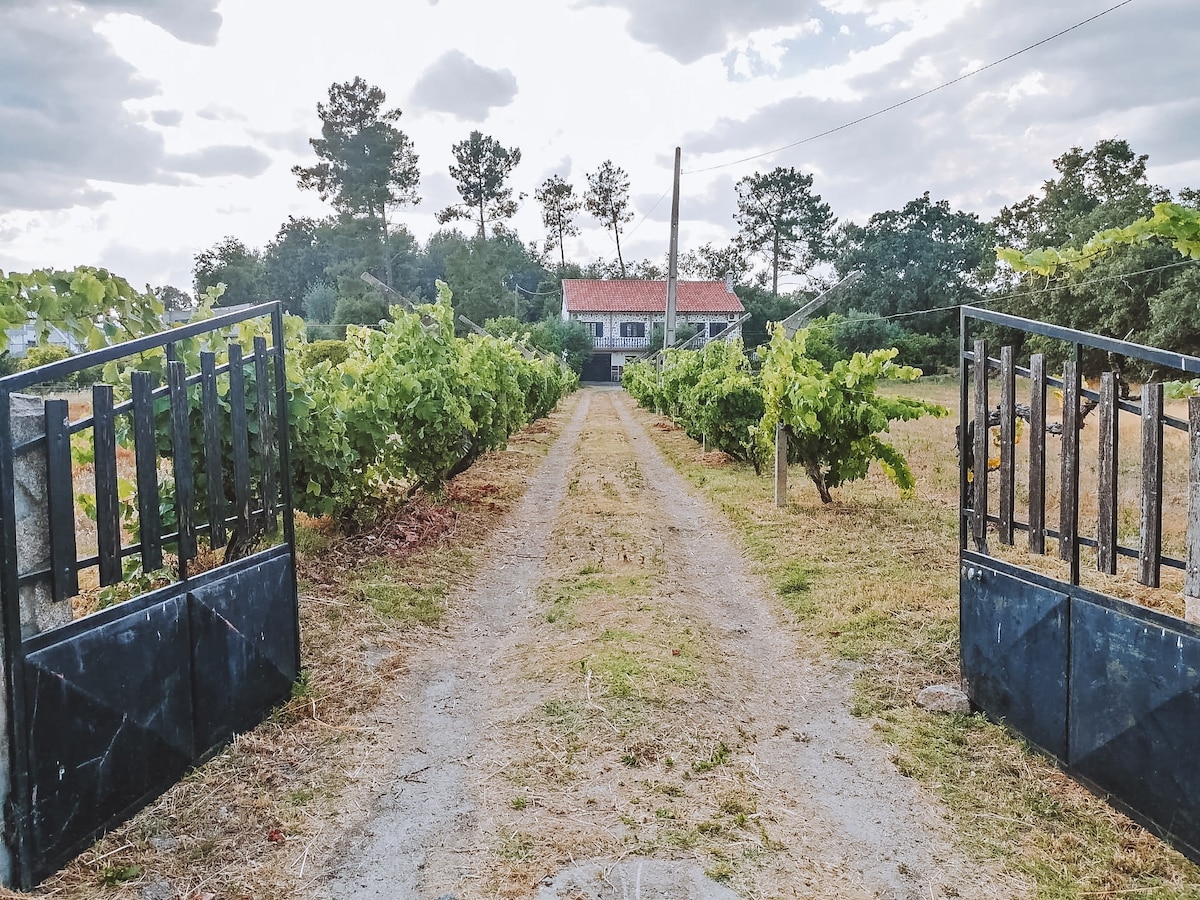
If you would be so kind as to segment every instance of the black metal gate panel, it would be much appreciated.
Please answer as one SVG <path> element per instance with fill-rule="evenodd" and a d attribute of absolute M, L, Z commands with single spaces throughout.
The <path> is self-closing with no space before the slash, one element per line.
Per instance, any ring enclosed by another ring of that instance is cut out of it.
<path fill-rule="evenodd" d="M 974 562 L 962 565 L 960 603 L 963 676 L 967 693 L 975 704 L 1026 736 L 1031 742 L 1059 758 L 1066 758 L 1068 599 L 1066 595 Z"/>
<path fill-rule="evenodd" d="M 1068 773 L 1111 799 L 1119 807 L 1194 858 L 1200 860 L 1200 770 L 1194 765 L 1195 749 L 1200 743 L 1200 628 L 1187 622 L 968 552 L 964 554 L 961 587 L 962 682 L 973 703 L 991 718 L 1009 726 L 1056 759 Z"/>
<path fill-rule="evenodd" d="M 271 303 L 0 378 L 0 539 L 8 740 L 4 841 L 13 885 L 28 888 L 65 863 L 99 834 L 128 817 L 287 698 L 299 673 L 299 633 L 290 473 L 282 308 Z M 30 396 L 30 389 L 109 362 L 129 365 L 128 399 L 120 399 L 111 385 L 94 385 L 89 410 L 73 422 L 68 399 Z M 145 575 L 173 583 L 80 618 L 72 618 L 70 600 L 80 592 L 80 572 L 92 573 L 100 586 L 118 585 L 131 563 Z M 86 546 L 79 541 L 72 446 L 79 443 L 91 451 L 95 526 Z M 117 445 L 128 446 L 136 471 L 136 501 L 121 519 Z"/>
<path fill-rule="evenodd" d="M 26 710 L 29 733 L 31 855 L 38 860 L 35 881 L 50 873 L 95 835 L 98 823 L 106 823 L 178 779 L 191 761 L 193 745 L 188 670 L 178 662 L 187 659 L 187 598 L 176 597 L 32 652 L 26 657 Z M 147 643 L 156 641 L 154 653 L 146 654 Z"/>
<path fill-rule="evenodd" d="M 289 621 L 291 554 L 275 552 L 251 558 L 185 591 L 174 585 L 114 610 L 104 621 L 63 628 L 31 639 L 26 659 L 26 712 L 29 737 L 32 857 L 37 861 L 33 880 L 44 878 L 90 842 L 109 823 L 123 817 L 174 783 L 192 764 L 207 757 L 236 733 L 254 725 L 288 691 L 297 674 L 295 631 L 272 624 Z"/>
<path fill-rule="evenodd" d="M 963 685 L 974 704 L 1054 757 L 1068 772 L 1200 863 L 1200 769 L 1194 762 L 1200 739 L 1200 625 L 1082 587 L 1082 567 L 1093 564 L 1100 577 L 1132 577 L 1147 590 L 1161 588 L 1164 569 L 1182 570 L 1185 607 L 1193 616 L 1200 607 L 1200 396 L 1189 397 L 1186 421 L 1167 411 L 1164 383 L 1132 385 L 1121 374 L 1131 360 L 1158 372 L 1200 376 L 1200 358 L 964 306 L 961 319 L 959 456 L 960 472 L 960 631 Z M 1188 480 L 1186 524 L 1164 539 L 1164 471 L 1168 462 Z M 1139 459 L 1133 466 L 1121 425 L 1136 417 Z M 1186 433 L 1188 453 L 1165 453 L 1167 430 Z M 1040 573 L 1052 564 L 1034 559 L 1057 555 L 1062 579 Z M 994 558 L 988 550 L 993 541 L 1010 549 L 1007 563 Z M 1061 399 L 1061 421 L 1051 421 L 1052 389 Z M 1004 337 L 1004 345 L 989 351 L 987 334 Z M 1083 380 L 1085 369 L 1099 376 L 1095 388 Z M 1186 555 L 1168 555 L 1182 537 Z M 1120 566 L 1121 558 L 1136 560 L 1136 566 Z"/>
<path fill-rule="evenodd" d="M 1200 771 L 1195 764 L 1196 747 L 1200 744 L 1200 628 L 1117 600 L 1073 598 L 1071 617 L 1069 770 L 1114 797 L 1146 820 L 1159 824 L 1164 832 L 1194 858 L 1200 858 Z"/>
<path fill-rule="evenodd" d="M 196 757 L 202 757 L 234 735 L 257 724 L 266 710 L 288 694 L 298 674 L 296 632 L 290 625 L 294 607 L 290 589 L 292 565 L 290 557 L 281 556 L 241 569 L 188 593 L 192 656 L 192 681 Z"/>

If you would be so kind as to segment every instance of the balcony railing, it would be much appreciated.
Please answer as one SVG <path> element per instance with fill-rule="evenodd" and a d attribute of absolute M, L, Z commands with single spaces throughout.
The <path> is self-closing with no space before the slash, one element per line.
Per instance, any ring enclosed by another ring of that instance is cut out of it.
<path fill-rule="evenodd" d="M 607 335 L 593 338 L 593 345 L 595 350 L 649 350 L 650 342 L 649 336 L 639 337 L 624 337 Z"/>

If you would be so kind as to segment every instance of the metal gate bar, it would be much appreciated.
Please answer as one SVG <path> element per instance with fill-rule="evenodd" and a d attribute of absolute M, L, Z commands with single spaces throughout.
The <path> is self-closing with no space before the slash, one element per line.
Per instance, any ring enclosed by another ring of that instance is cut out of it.
<path fill-rule="evenodd" d="M 963 684 L 976 707 L 1020 733 L 1059 762 L 1065 770 L 1200 863 L 1200 771 L 1192 761 L 1200 730 L 1200 625 L 1080 587 L 1081 549 L 1094 547 L 1097 572 L 1115 576 L 1118 556 L 1137 559 L 1137 581 L 1157 588 L 1163 567 L 1184 569 L 1188 610 L 1200 611 L 1200 398 L 1190 399 L 1188 422 L 1165 414 L 1162 383 L 1144 384 L 1140 401 L 1122 397 L 1118 373 L 1103 373 L 1097 392 L 1082 385 L 1083 354 L 1096 350 L 1199 376 L 1200 359 L 980 309 L 963 308 L 961 320 L 960 415 L 960 634 Z M 1189 508 L 1186 560 L 1163 554 L 1163 477 L 1165 428 L 1189 433 Z M 1119 540 L 1119 412 L 1138 415 L 1142 424 L 1137 547 Z M 989 355 L 987 343 L 969 333 L 978 324 L 1013 329 L 1019 342 L 1032 335 L 1065 342 L 1062 377 L 1047 377 L 1045 356 L 1035 352 L 1022 368 L 1016 346 L 1002 346 L 998 358 Z M 1047 538 L 1058 542 L 1057 555 L 1069 564 L 1069 578 L 1060 580 L 990 556 L 989 533 L 1008 546 L 1021 529 L 1027 531 L 1029 552 L 1045 555 Z M 1096 433 L 1097 511 L 1094 538 L 1080 533 L 1080 437 L 1092 409 L 1098 410 Z M 1031 431 L 1025 522 L 1014 495 L 1018 417 L 1028 420 Z M 1057 530 L 1046 525 L 1047 434 L 1061 436 Z M 1063 391 L 1062 424 L 1046 422 L 1046 387 Z M 999 491 L 990 482 L 989 448 L 998 429 Z M 1018 403 L 1017 379 L 1028 379 L 1029 405 Z M 993 404 L 987 382 L 999 376 L 1000 402 Z M 997 513 L 988 511 L 991 494 L 999 495 Z"/>
<path fill-rule="evenodd" d="M 282 310 L 277 303 L 206 320 L 0 379 L 0 591 L 7 686 L 7 776 L 0 779 L 5 821 L 3 880 L 27 889 L 104 831 L 165 790 L 187 768 L 212 754 L 237 731 L 253 726 L 272 705 L 286 698 L 299 669 L 299 628 L 295 578 Z M 14 441 L 12 395 L 99 365 L 153 352 L 165 355 L 161 385 L 150 371 L 131 371 L 130 399 L 116 404 L 111 385 L 95 385 L 91 414 L 71 423 L 66 399 L 44 402 L 44 433 Z M 165 552 L 175 551 L 177 582 L 73 622 L 66 604 L 79 591 L 79 572 L 94 567 L 102 587 L 121 581 L 123 560 L 137 555 L 144 571 L 161 568 Z M 48 482 L 44 508 L 49 548 L 47 562 L 20 569 L 15 478 L 18 459 L 44 459 Z M 96 552 L 80 558 L 75 531 L 70 438 L 90 430 L 94 457 Z M 132 437 L 137 486 L 137 538 L 123 542 L 116 451 L 122 434 Z M 188 572 L 202 535 L 214 550 L 226 545 L 230 525 L 239 542 L 223 564 L 198 576 Z M 56 626 L 42 633 L 22 617 L 23 594 L 46 590 Z M 159 461 L 169 456 L 174 479 L 173 524 L 162 517 Z M 269 329 L 270 339 L 257 334 L 250 356 L 227 332 L 256 321 Z M 181 357 L 189 341 L 201 342 L 198 371 L 190 373 Z M 239 560 L 262 532 L 276 535 L 265 550 Z M 220 411 L 221 377 L 230 393 L 229 413 Z M 229 362 L 218 366 L 215 343 L 224 343 Z M 252 409 L 258 434 L 251 443 L 248 412 Z M 193 454 L 193 434 L 202 436 L 202 447 Z M 247 391 L 246 368 L 250 367 L 254 385 Z"/>

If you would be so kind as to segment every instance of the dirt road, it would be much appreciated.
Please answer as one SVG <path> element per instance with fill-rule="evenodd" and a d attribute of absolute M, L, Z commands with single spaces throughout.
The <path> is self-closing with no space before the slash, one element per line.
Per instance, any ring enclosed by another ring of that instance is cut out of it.
<path fill-rule="evenodd" d="M 320 899 L 537 897 L 546 900 L 606 900 L 610 898 L 977 898 L 1022 896 L 1020 884 L 998 878 L 958 854 L 935 805 L 915 783 L 899 775 L 867 723 L 848 714 L 849 672 L 786 622 L 767 587 L 751 575 L 720 517 L 662 457 L 645 431 L 647 419 L 620 390 L 588 389 L 510 520 L 478 554 L 483 561 L 473 591 L 453 601 L 450 626 L 414 656 L 379 709 L 384 721 L 359 783 L 366 814 L 339 848 L 329 879 L 313 887 Z"/>

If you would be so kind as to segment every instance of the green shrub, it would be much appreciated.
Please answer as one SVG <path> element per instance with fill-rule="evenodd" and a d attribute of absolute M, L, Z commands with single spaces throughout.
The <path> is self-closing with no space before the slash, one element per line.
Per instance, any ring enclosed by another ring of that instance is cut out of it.
<path fill-rule="evenodd" d="M 344 340 L 326 339 L 313 341 L 304 345 L 302 353 L 302 364 L 307 368 L 327 360 L 332 366 L 336 366 L 345 361 L 349 356 L 349 348 Z"/>
<path fill-rule="evenodd" d="M 24 371 L 64 360 L 70 357 L 69 351 L 61 345 L 47 344 L 30 347 L 25 355 L 17 364 L 17 371 Z"/>

